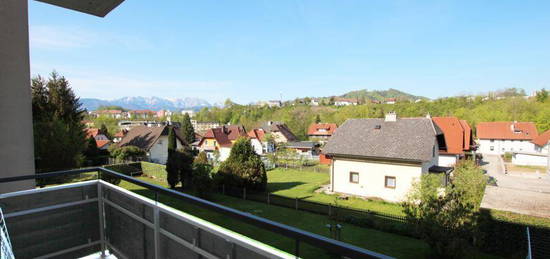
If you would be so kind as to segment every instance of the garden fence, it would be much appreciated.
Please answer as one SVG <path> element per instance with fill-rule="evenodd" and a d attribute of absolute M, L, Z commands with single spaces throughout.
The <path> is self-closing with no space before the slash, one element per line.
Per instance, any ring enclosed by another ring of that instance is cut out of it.
<path fill-rule="evenodd" d="M 360 226 L 374 227 L 379 229 L 388 230 L 411 236 L 414 236 L 412 226 L 407 222 L 405 217 L 401 216 L 371 211 L 372 210 L 363 210 L 337 205 L 328 204 L 305 200 L 300 198 L 291 198 L 266 192 L 261 192 L 247 191 L 246 188 L 239 188 L 222 185 L 219 191 L 226 195 L 243 199 L 299 210 L 324 215 L 337 220 Z"/>

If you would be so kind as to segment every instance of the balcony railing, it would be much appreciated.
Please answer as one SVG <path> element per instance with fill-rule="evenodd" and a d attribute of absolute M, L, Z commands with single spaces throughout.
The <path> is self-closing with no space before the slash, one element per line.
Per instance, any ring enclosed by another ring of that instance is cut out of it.
<path fill-rule="evenodd" d="M 14 254 L 18 258 L 51 257 L 75 257 L 108 251 L 119 258 L 192 258 L 196 257 L 219 258 L 298 258 L 300 254 L 300 243 L 306 243 L 324 250 L 329 254 L 355 258 L 390 258 L 384 255 L 256 216 L 173 190 L 154 185 L 104 168 L 89 168 L 0 179 L 0 183 L 5 182 L 73 175 L 92 172 L 97 172 L 98 179 L 104 174 L 144 187 L 155 194 L 153 200 L 101 180 L 97 180 L 3 194 L 0 195 L 0 207 L 4 210 L 7 227 L 10 232 Z M 169 207 L 159 202 L 159 195 L 166 195 L 189 204 L 197 205 L 208 210 L 296 240 L 294 256 L 196 217 Z"/>

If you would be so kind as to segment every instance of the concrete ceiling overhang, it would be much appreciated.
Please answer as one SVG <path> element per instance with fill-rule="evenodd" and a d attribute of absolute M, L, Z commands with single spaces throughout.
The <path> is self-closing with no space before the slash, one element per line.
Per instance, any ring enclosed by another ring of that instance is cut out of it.
<path fill-rule="evenodd" d="M 47 3 L 61 7 L 85 13 L 101 17 L 104 17 L 115 8 L 125 0 L 38 0 L 36 1 Z"/>

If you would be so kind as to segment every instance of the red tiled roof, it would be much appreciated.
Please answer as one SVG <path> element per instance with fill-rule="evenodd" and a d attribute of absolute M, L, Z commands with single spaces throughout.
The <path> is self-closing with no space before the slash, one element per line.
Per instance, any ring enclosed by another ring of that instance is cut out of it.
<path fill-rule="evenodd" d="M 232 142 L 240 137 L 246 137 L 247 135 L 244 127 L 235 125 L 231 125 L 229 126 L 225 126 L 218 128 L 213 128 L 208 130 L 205 134 L 201 140 L 199 144 L 200 145 L 202 144 L 203 140 L 208 139 L 214 139 L 218 142 L 220 146 L 225 147 L 232 147 Z"/>
<path fill-rule="evenodd" d="M 118 114 L 122 113 L 122 110 L 98 110 L 100 111 L 96 111 L 96 113 L 103 114 Z"/>
<path fill-rule="evenodd" d="M 338 102 L 342 102 L 357 103 L 357 99 L 349 98 L 335 98 L 334 101 Z"/>
<path fill-rule="evenodd" d="M 542 147 L 543 146 L 547 144 L 550 140 L 550 130 L 548 130 L 546 131 L 538 136 L 539 137 L 534 138 L 532 142 L 537 145 Z"/>
<path fill-rule="evenodd" d="M 468 129 L 469 127 L 465 121 L 461 122 L 455 117 L 433 117 L 432 119 L 437 126 L 443 131 L 446 147 L 445 153 L 452 154 L 463 154 L 464 150 L 468 150 L 469 148 L 470 139 L 466 136 L 471 134 L 470 131 L 465 129 L 463 125 L 466 125 Z"/>
<path fill-rule="evenodd" d="M 481 122 L 476 126 L 477 137 L 480 139 L 493 139 L 516 140 L 531 140 L 535 139 L 538 135 L 538 133 L 534 123 L 530 122 Z"/>
<path fill-rule="evenodd" d="M 136 114 L 155 114 L 155 112 L 151 110 L 146 109 L 144 110 L 133 110 L 129 111 L 129 113 Z"/>
<path fill-rule="evenodd" d="M 96 136 L 100 133 L 100 129 L 96 128 L 87 128 L 86 130 L 85 128 L 86 134 L 86 138 L 92 137 L 96 138 L 94 137 Z"/>
<path fill-rule="evenodd" d="M 107 144 L 111 142 L 110 140 L 96 140 L 96 144 L 98 148 L 102 148 L 103 147 Z"/>
<path fill-rule="evenodd" d="M 308 131 L 308 135 L 316 136 L 320 135 L 325 136 L 332 136 L 332 135 L 335 131 L 337 129 L 337 125 L 334 123 L 314 123 L 309 126 Z M 321 131 L 319 130 L 323 129 L 326 131 Z"/>
<path fill-rule="evenodd" d="M 472 129 L 466 120 L 460 120 L 460 125 L 461 123 L 463 130 L 464 128 L 464 150 L 470 150 L 470 147 L 473 141 L 472 134 Z"/>
<path fill-rule="evenodd" d="M 265 136 L 265 131 L 262 129 L 254 129 L 250 131 L 249 130 L 248 135 L 251 138 L 259 139 L 257 140 L 263 141 Z"/>

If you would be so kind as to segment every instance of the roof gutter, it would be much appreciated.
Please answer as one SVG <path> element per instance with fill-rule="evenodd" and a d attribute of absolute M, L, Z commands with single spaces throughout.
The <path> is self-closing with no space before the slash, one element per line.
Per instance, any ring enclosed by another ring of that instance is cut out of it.
<path fill-rule="evenodd" d="M 412 159 L 396 158 L 381 157 L 371 156 L 367 156 L 353 155 L 345 154 L 329 153 L 325 153 L 325 155 L 328 155 L 334 157 L 357 158 L 355 159 L 368 159 L 386 161 L 406 162 L 411 163 L 421 163 L 431 161 L 429 160 Z"/>

